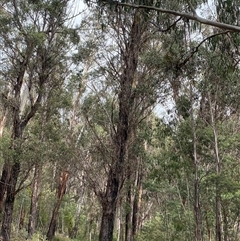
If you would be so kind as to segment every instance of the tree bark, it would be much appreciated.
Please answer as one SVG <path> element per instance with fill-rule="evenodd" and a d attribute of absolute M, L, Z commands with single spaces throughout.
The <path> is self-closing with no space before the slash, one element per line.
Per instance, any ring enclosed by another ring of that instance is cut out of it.
<path fill-rule="evenodd" d="M 0 183 L 0 213 L 2 213 L 4 198 L 6 190 L 6 184 L 8 181 L 10 173 L 9 164 L 6 162 L 4 162 Z M 3 113 L 2 117 L 0 121 L 0 138 L 2 138 L 3 134 L 3 132 L 5 125 L 7 117 L 7 111 L 8 113 L 6 106 L 3 111 Z"/>
<path fill-rule="evenodd" d="M 28 227 L 28 239 L 32 239 L 31 238 L 35 231 L 36 227 L 37 214 L 38 206 L 38 202 L 40 191 L 40 187 L 41 171 L 42 171 L 40 166 L 37 163 L 35 166 L 33 182 L 32 187 L 32 192 L 31 201 L 29 218 Z"/>
<path fill-rule="evenodd" d="M 20 230 L 24 228 L 25 214 L 26 214 L 25 209 L 22 205 L 20 212 L 19 227 Z"/>
<path fill-rule="evenodd" d="M 106 240 L 112 240 L 113 234 L 114 225 L 115 211 L 115 206 L 114 204 L 106 203 L 104 207 L 103 205 L 103 211 L 101 223 L 100 234 L 99 240 L 101 241 Z"/>
<path fill-rule="evenodd" d="M 4 162 L 1 178 L 0 183 L 0 213 L 2 213 L 3 208 L 4 198 L 6 191 L 7 186 L 6 185 L 9 181 L 11 168 L 10 167 L 9 162 Z"/>
<path fill-rule="evenodd" d="M 195 239 L 196 241 L 200 241 L 202 240 L 201 233 L 201 221 L 200 212 L 199 195 L 199 181 L 198 177 L 195 172 L 194 189 L 194 207 L 195 225 Z M 197 170 L 194 171 L 197 172 Z"/>
<path fill-rule="evenodd" d="M 17 162 L 11 167 L 10 178 L 7 187 L 7 191 L 5 203 L 4 214 L 2 222 L 2 226 L 1 233 L 3 241 L 10 241 L 11 225 L 12 221 L 13 207 L 14 207 L 15 195 L 16 186 L 18 178 L 20 171 L 20 164 L 21 163 Z"/>
<path fill-rule="evenodd" d="M 0 120 L 0 138 L 3 136 L 3 132 L 5 125 L 7 117 L 7 109 L 6 108 L 3 110 L 3 114 L 1 119 Z"/>
<path fill-rule="evenodd" d="M 133 239 L 139 230 L 140 228 L 140 211 L 142 195 L 142 171 L 140 166 L 139 169 L 137 173 L 137 188 L 133 203 L 133 212 L 132 223 L 132 227 Z"/>
<path fill-rule="evenodd" d="M 222 231 L 221 216 L 221 201 L 219 196 L 217 192 L 216 197 L 216 241 L 221 241 L 222 239 Z"/>
<path fill-rule="evenodd" d="M 129 185 L 131 186 L 128 188 L 126 199 L 126 208 L 125 213 L 126 211 L 125 222 L 125 241 L 133 241 L 132 221 L 133 213 L 133 208 L 132 187 L 130 187 L 133 185 Z"/>
<path fill-rule="evenodd" d="M 119 184 L 119 176 L 118 178 L 114 172 L 113 174 L 111 170 L 110 170 L 108 182 L 107 184 L 105 197 L 102 200 L 102 214 L 101 225 L 100 230 L 99 241 L 112 241 L 113 237 L 114 223 L 116 208 L 118 192 Z"/>

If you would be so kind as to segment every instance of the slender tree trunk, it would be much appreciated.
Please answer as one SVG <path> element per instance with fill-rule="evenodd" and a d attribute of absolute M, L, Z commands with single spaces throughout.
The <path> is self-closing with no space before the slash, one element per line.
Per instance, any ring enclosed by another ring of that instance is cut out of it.
<path fill-rule="evenodd" d="M 34 233 L 36 228 L 37 212 L 38 206 L 38 202 L 40 191 L 40 185 L 41 173 L 42 169 L 37 163 L 35 166 L 33 182 L 32 187 L 32 192 L 31 201 L 29 218 L 28 227 L 28 239 L 30 239 Z"/>
<path fill-rule="evenodd" d="M 221 219 L 221 201 L 219 196 L 217 192 L 216 197 L 216 241 L 221 241 L 222 239 Z"/>
<path fill-rule="evenodd" d="M 4 162 L 0 183 L 0 213 L 2 213 L 3 207 L 4 198 L 6 190 L 6 184 L 8 181 L 10 173 L 10 169 L 9 164 L 8 162 Z M 2 138 L 3 134 L 3 132 L 5 125 L 7 117 L 7 110 L 8 109 L 4 108 L 2 117 L 0 121 L 0 138 Z"/>
<path fill-rule="evenodd" d="M 0 138 L 3 136 L 3 132 L 5 125 L 7 117 L 7 109 L 6 108 L 3 110 L 3 114 L 1 119 L 0 120 Z"/>
<path fill-rule="evenodd" d="M 132 223 L 133 212 L 132 207 L 133 209 L 132 194 L 132 187 L 131 183 L 130 186 L 128 188 L 126 199 L 126 208 L 125 225 L 125 241 L 131 241 L 133 240 Z"/>
<path fill-rule="evenodd" d="M 122 210 L 122 198 L 120 198 L 118 203 L 117 212 L 116 225 L 117 223 L 117 241 L 123 241 L 123 237 L 124 237 L 123 233 L 124 229 L 123 225 Z"/>
<path fill-rule="evenodd" d="M 77 212 L 75 220 L 75 223 L 71 236 L 72 239 L 75 239 L 77 236 L 78 229 L 81 215 L 81 210 L 84 197 L 84 193 L 85 189 L 84 184 L 83 182 L 82 185 L 80 189 L 78 201 L 77 206 Z"/>
<path fill-rule="evenodd" d="M 200 213 L 199 196 L 199 180 L 195 172 L 194 189 L 194 208 L 195 224 L 195 239 L 196 241 L 200 241 L 202 240 L 201 235 L 201 220 Z M 197 173 L 197 170 L 196 171 Z"/>
<path fill-rule="evenodd" d="M 120 197 L 118 204 L 117 210 L 118 216 L 116 220 L 117 226 L 117 241 L 124 241 L 124 233 L 125 229 L 124 224 L 124 220 L 123 213 L 124 213 L 123 209 L 124 209 L 122 204 L 123 200 L 123 197 Z"/>
<path fill-rule="evenodd" d="M 216 164 L 216 172 L 217 176 L 219 176 L 221 172 L 221 166 L 219 154 L 218 141 L 218 137 L 216 125 L 216 118 L 215 120 L 213 109 L 214 107 L 212 102 L 210 93 L 208 91 L 208 98 L 210 110 L 211 124 L 213 130 L 214 138 L 214 153 Z M 215 202 L 216 208 L 215 206 L 216 219 L 215 223 L 216 235 L 216 241 L 221 241 L 222 239 L 222 222 L 221 203 L 221 197 L 219 183 L 218 178 L 216 181 L 216 195 Z"/>
<path fill-rule="evenodd" d="M 67 181 L 69 176 L 69 172 L 67 171 L 62 171 L 59 178 L 59 183 L 57 191 L 57 201 L 55 205 L 53 210 L 51 219 L 49 227 L 47 234 L 47 240 L 52 240 L 55 234 L 57 221 L 58 212 L 64 195 L 65 194 Z"/>
<path fill-rule="evenodd" d="M 26 212 L 25 213 L 25 209 L 22 205 L 20 212 L 19 225 L 19 230 L 23 229 L 24 227 L 25 216 Z"/>
<path fill-rule="evenodd" d="M 229 234 L 228 227 L 228 219 L 227 210 L 226 212 L 227 207 L 223 207 L 222 209 L 222 213 L 223 219 L 222 217 L 223 223 L 223 239 L 224 241 L 228 241 L 230 233 Z"/>
<path fill-rule="evenodd" d="M 132 223 L 132 227 L 133 239 L 139 230 L 140 226 L 140 213 L 139 213 L 141 205 L 142 193 L 142 171 L 140 166 L 139 169 L 137 173 L 137 183 L 136 187 L 137 187 L 136 193 L 134 197 L 133 206 L 133 212 Z"/>
<path fill-rule="evenodd" d="M 199 196 L 199 188 L 200 184 L 199 180 L 198 171 L 199 160 L 197 154 L 197 143 L 196 126 L 196 122 L 194 118 L 193 108 L 194 110 L 193 103 L 193 96 L 192 83 L 190 87 L 191 91 L 191 100 L 192 108 L 191 118 L 193 133 L 193 154 L 194 174 L 194 208 L 195 228 L 195 241 L 200 241 L 202 240 L 201 225 L 201 213 Z"/>

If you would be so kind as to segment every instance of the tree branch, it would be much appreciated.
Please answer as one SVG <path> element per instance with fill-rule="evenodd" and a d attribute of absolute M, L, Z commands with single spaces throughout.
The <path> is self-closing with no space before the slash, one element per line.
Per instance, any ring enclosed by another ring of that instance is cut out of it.
<path fill-rule="evenodd" d="M 197 46 L 192 49 L 189 56 L 185 58 L 182 62 L 178 64 L 179 69 L 180 68 L 185 65 L 198 50 L 201 45 L 208 40 L 216 36 L 225 34 L 229 33 L 228 29 L 227 31 L 225 31 L 213 34 L 207 37 L 200 42 Z"/>
<path fill-rule="evenodd" d="M 173 23 L 168 27 L 166 29 L 162 29 L 153 22 L 150 23 L 152 24 L 159 29 L 158 30 L 158 31 L 163 32 L 163 33 L 169 31 L 172 27 L 176 26 L 176 25 L 182 18 L 183 17 L 179 17 L 176 21 L 173 22 L 175 23 Z"/>
<path fill-rule="evenodd" d="M 126 7 L 147 9 L 159 12 L 166 13 L 177 16 L 179 16 L 192 20 L 196 21 L 200 23 L 212 26 L 231 31 L 236 32 L 240 32 L 240 26 L 227 24 L 226 23 L 222 23 L 215 21 L 206 19 L 201 17 L 196 14 L 192 14 L 194 15 L 188 13 L 180 12 L 173 10 L 165 9 L 152 6 L 142 5 L 133 4 L 129 3 L 124 3 L 116 1 L 113 1 L 112 4 L 115 4 L 119 6 Z M 109 1 L 104 0 L 106 1 L 104 2 L 109 4 Z"/>

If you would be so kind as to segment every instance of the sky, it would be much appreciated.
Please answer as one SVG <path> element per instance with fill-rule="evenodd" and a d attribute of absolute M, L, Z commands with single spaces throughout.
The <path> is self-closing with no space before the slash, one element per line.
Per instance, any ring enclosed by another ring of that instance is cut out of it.
<path fill-rule="evenodd" d="M 75 17 L 69 21 L 70 25 L 73 25 L 73 28 L 75 25 L 79 25 L 82 17 L 82 14 L 87 11 L 87 7 L 83 0 L 71 0 L 69 6 L 70 6 L 71 12 Z"/>

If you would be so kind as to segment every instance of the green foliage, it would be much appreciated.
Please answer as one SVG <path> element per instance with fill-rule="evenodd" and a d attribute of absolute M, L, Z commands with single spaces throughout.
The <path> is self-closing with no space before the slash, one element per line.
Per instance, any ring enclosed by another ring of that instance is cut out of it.
<path fill-rule="evenodd" d="M 0 137 L 0 153 L 1 151 L 0 159 L 0 163 L 2 163 L 7 159 L 11 160 L 12 158 L 13 152 L 14 151 L 9 148 L 10 146 L 11 140 L 10 136 L 7 135 L 9 134 L 5 134 L 1 139 Z"/>
<path fill-rule="evenodd" d="M 142 229 L 140 234 L 137 236 L 136 240 L 139 241 L 146 241 L 153 240 L 151 241 L 167 240 L 165 237 L 165 233 L 163 227 L 163 222 L 161 218 L 162 217 L 157 216 L 155 217 L 154 217 L 152 221 L 147 222 Z"/>
<path fill-rule="evenodd" d="M 75 222 L 76 207 L 76 203 L 71 200 L 71 197 L 65 194 L 62 206 L 60 210 L 59 211 L 59 223 L 61 222 L 61 218 L 63 220 L 64 224 L 65 232 L 69 234 L 70 235 L 73 229 Z"/>
<path fill-rule="evenodd" d="M 180 216 L 173 212 L 173 210 L 176 211 L 175 203 L 171 206 L 169 202 L 171 212 L 167 213 L 166 216 L 163 216 L 158 213 L 149 221 L 145 223 L 140 232 L 136 237 L 136 241 L 147 241 L 151 240 L 156 241 L 163 240 L 161 241 L 166 241 L 170 240 L 175 241 L 179 240 L 182 241 L 187 240 L 191 241 L 191 236 L 187 236 L 188 230 L 188 215 L 184 215 L 180 217 Z"/>
<path fill-rule="evenodd" d="M 239 13 L 239 9 L 238 7 L 239 1 L 234 1 L 228 0 L 222 1 L 224 0 L 219 0 L 217 1 L 216 2 L 216 8 L 219 20 L 220 21 L 231 24 L 237 24 L 239 20 L 238 19 Z"/>
<path fill-rule="evenodd" d="M 72 60 L 73 58 L 74 63 L 84 62 L 85 61 L 89 61 L 97 50 L 98 50 L 98 46 L 95 40 L 91 39 L 81 44 L 78 45 L 77 53 L 73 54 Z"/>
<path fill-rule="evenodd" d="M 183 95 L 179 97 L 176 104 L 176 108 L 178 112 L 178 114 L 182 116 L 185 119 L 189 117 L 190 115 L 191 107 L 191 103 L 189 99 L 185 96 L 183 96 Z"/>

